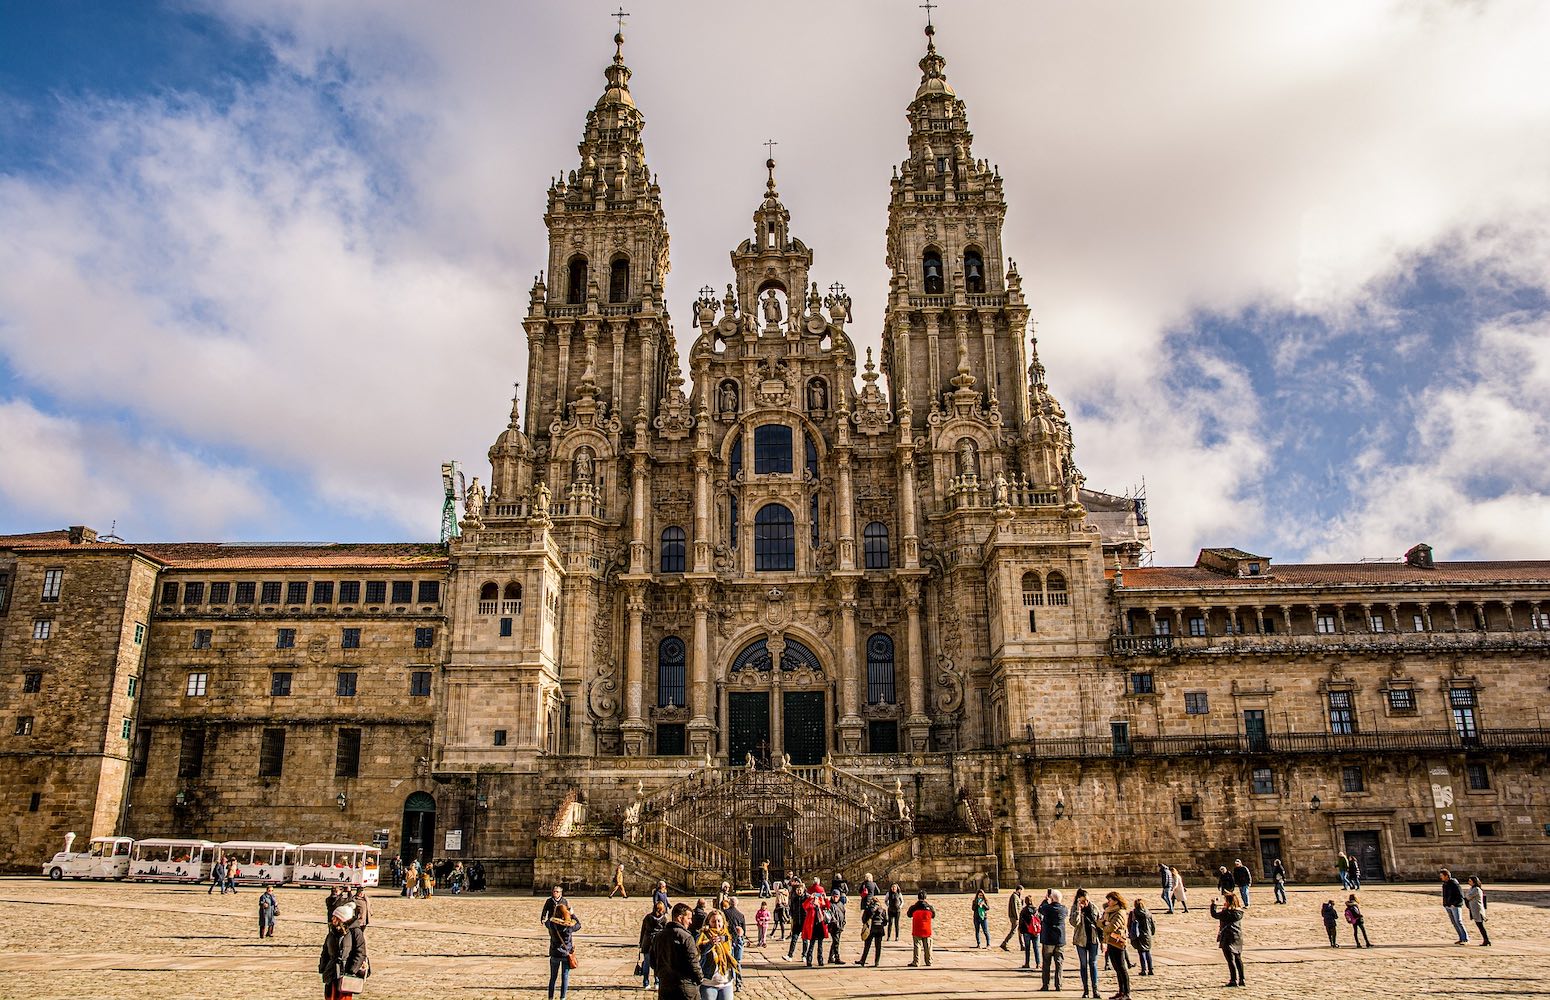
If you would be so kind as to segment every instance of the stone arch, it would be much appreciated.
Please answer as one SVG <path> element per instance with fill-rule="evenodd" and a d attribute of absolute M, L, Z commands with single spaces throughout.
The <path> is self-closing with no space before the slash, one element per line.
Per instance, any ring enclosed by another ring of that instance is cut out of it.
<path fill-rule="evenodd" d="M 588 279 L 588 261 L 586 255 L 578 253 L 572 256 L 567 263 L 567 279 L 565 303 L 573 305 L 583 304 L 586 300 Z"/>

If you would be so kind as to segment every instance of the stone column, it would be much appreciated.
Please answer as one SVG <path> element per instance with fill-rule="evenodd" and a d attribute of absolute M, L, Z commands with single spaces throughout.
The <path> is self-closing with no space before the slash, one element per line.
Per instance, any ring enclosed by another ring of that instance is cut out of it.
<path fill-rule="evenodd" d="M 1370 633 L 1375 631 L 1373 627 L 1372 616 L 1372 604 L 1364 602 L 1361 606 L 1365 628 L 1363 630 Z"/>
<path fill-rule="evenodd" d="M 633 575 L 647 573 L 647 545 L 645 539 L 646 513 L 649 502 L 649 480 L 647 474 L 647 455 L 638 452 L 632 458 L 630 571 Z"/>
<path fill-rule="evenodd" d="M 1458 602 L 1448 602 L 1448 607 L 1451 618 L 1452 626 L 1452 631 L 1456 632 L 1459 631 L 1458 610 Z"/>
<path fill-rule="evenodd" d="M 847 571 L 856 569 L 854 520 L 852 490 L 852 477 L 849 447 L 836 448 L 835 458 L 838 474 L 837 504 L 838 510 L 838 570 Z"/>
<path fill-rule="evenodd" d="M 1390 602 L 1387 606 L 1393 623 L 1393 630 L 1396 634 L 1404 631 L 1399 616 L 1399 604 Z"/>
<path fill-rule="evenodd" d="M 916 496 L 913 453 L 913 447 L 904 447 L 899 450 L 900 472 L 900 516 L 903 541 L 901 562 L 906 569 L 919 567 L 918 538 L 916 520 Z"/>
<path fill-rule="evenodd" d="M 859 713 L 864 698 L 858 659 L 858 638 L 855 618 L 857 606 L 854 580 L 846 580 L 841 583 L 839 604 L 841 613 L 839 640 L 841 647 L 841 720 L 838 725 L 840 733 L 840 749 L 846 753 L 861 753 L 865 724 Z"/>
<path fill-rule="evenodd" d="M 708 616 L 710 609 L 708 583 L 696 582 L 693 586 L 693 610 L 694 618 L 692 656 L 691 719 L 688 725 L 689 749 L 691 755 L 701 759 L 713 749 L 714 727 L 709 711 L 710 700 Z"/>
<path fill-rule="evenodd" d="M 1488 632 L 1488 620 L 1484 602 L 1474 602 L 1474 606 L 1476 614 L 1476 627 L 1478 631 L 1484 632 Z"/>
<path fill-rule="evenodd" d="M 695 456 L 695 507 L 693 572 L 698 573 L 710 573 L 713 548 L 711 537 L 711 508 L 712 502 L 708 455 L 702 453 Z"/>
<path fill-rule="evenodd" d="M 640 590 L 632 588 L 626 595 L 627 631 L 625 642 L 625 698 L 626 718 L 621 727 L 626 756 L 638 756 L 644 754 L 648 727 L 643 717 L 642 635 L 645 604 L 644 594 Z"/>
<path fill-rule="evenodd" d="M 926 701 L 926 681 L 920 613 L 921 597 L 921 583 L 917 580 L 900 581 L 904 593 L 903 601 L 907 614 L 907 632 L 906 655 L 910 713 L 905 723 L 908 751 L 923 752 L 929 750 L 930 722 Z"/>

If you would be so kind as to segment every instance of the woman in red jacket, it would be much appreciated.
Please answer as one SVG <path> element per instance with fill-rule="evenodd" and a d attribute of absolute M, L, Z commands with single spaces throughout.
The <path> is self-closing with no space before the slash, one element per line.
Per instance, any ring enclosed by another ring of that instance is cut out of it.
<path fill-rule="evenodd" d="M 826 951 L 823 942 L 828 938 L 828 923 L 830 918 L 828 898 L 819 881 L 815 879 L 804 901 L 805 919 L 802 932 L 803 936 L 803 955 L 805 964 L 810 968 L 813 964 L 813 958 L 816 951 L 818 966 L 824 966 Z"/>

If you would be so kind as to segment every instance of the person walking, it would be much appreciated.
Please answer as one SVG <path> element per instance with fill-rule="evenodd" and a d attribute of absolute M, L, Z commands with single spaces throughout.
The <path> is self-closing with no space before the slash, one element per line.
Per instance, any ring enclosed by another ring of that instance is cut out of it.
<path fill-rule="evenodd" d="M 770 861 L 766 859 L 760 864 L 761 878 L 759 893 L 761 898 L 768 898 L 771 893 L 771 887 L 769 870 L 770 868 Z"/>
<path fill-rule="evenodd" d="M 804 939 L 807 918 L 806 893 L 799 882 L 790 889 L 789 902 L 791 920 L 786 961 L 792 961 L 798 942 Z"/>
<path fill-rule="evenodd" d="M 864 966 L 869 952 L 874 955 L 873 966 L 879 966 L 883 943 L 888 932 L 890 917 L 886 906 L 880 900 L 874 900 L 873 906 L 864 911 L 865 917 L 864 944 L 860 959 L 855 964 Z"/>
<path fill-rule="evenodd" d="M 802 934 L 803 962 L 808 967 L 812 967 L 815 951 L 819 967 L 825 966 L 826 951 L 825 944 L 828 937 L 829 901 L 820 883 L 816 879 L 805 895 L 803 902 L 804 912 Z"/>
<path fill-rule="evenodd" d="M 774 905 L 772 913 L 773 927 L 775 932 L 774 937 L 777 941 L 785 937 L 788 920 L 788 899 L 789 889 L 782 883 L 774 888 Z"/>
<path fill-rule="evenodd" d="M 1137 897 L 1132 907 L 1127 928 L 1130 940 L 1137 953 L 1140 976 L 1154 976 L 1154 970 L 1151 951 L 1156 930 L 1155 921 L 1141 899 Z"/>
<path fill-rule="evenodd" d="M 671 909 L 672 905 L 667 889 L 666 880 L 659 880 L 653 893 L 652 897 L 653 903 L 660 902 L 663 906 L 665 911 Z"/>
<path fill-rule="evenodd" d="M 861 910 L 863 914 L 879 902 L 879 886 L 871 872 L 867 872 L 859 889 L 861 900 Z"/>
<path fill-rule="evenodd" d="M 1023 907 L 1019 915 L 1019 939 L 1023 952 L 1024 961 L 1021 968 L 1025 970 L 1038 970 L 1041 965 L 1039 942 L 1039 935 L 1042 929 L 1042 922 L 1032 892 L 1028 891 L 1023 897 Z"/>
<path fill-rule="evenodd" d="M 1349 884 L 1350 891 L 1360 891 L 1361 887 L 1361 870 L 1359 862 L 1355 854 L 1347 855 L 1347 873 Z"/>
<path fill-rule="evenodd" d="M 570 910 L 567 904 L 562 903 L 555 906 L 548 922 L 548 930 L 550 935 L 548 996 L 549 1000 L 554 1000 L 556 978 L 560 983 L 559 1000 L 564 1000 L 568 992 L 569 973 L 576 963 L 574 933 L 581 928 L 581 922 Z"/>
<path fill-rule="evenodd" d="M 1321 916 L 1331 948 L 1338 948 L 1337 929 L 1340 916 L 1335 900 L 1331 898 L 1326 901 L 1321 908 Z"/>
<path fill-rule="evenodd" d="M 1130 984 L 1128 946 L 1128 906 L 1123 896 L 1116 891 L 1111 891 L 1106 894 L 1100 919 L 1103 945 L 1108 959 L 1108 964 L 1115 974 L 1118 985 L 1118 992 L 1112 1000 L 1129 1000 L 1129 990 Z"/>
<path fill-rule="evenodd" d="M 1023 905 L 1024 886 L 1018 883 L 1007 900 L 1007 914 L 1009 925 L 1008 931 L 1000 945 L 1002 950 L 1009 951 L 1009 942 L 1018 929 L 1020 916 Z M 976 936 L 976 945 L 979 940 Z M 983 896 L 983 892 L 978 895 Z"/>
<path fill-rule="evenodd" d="M 1237 859 L 1232 870 L 1233 887 L 1238 894 L 1244 908 L 1248 908 L 1250 904 L 1249 899 L 1249 892 L 1252 882 L 1251 872 L 1241 859 Z"/>
<path fill-rule="evenodd" d="M 1232 874 L 1226 866 L 1219 866 L 1217 874 L 1218 895 L 1224 896 L 1229 893 L 1235 892 L 1236 886 Z"/>
<path fill-rule="evenodd" d="M 258 936 L 262 939 L 268 937 L 273 937 L 278 910 L 277 900 L 269 886 L 265 886 L 258 900 Z"/>
<path fill-rule="evenodd" d="M 896 940 L 900 938 L 900 919 L 903 906 L 903 896 L 898 883 L 894 882 L 891 886 L 886 898 L 888 918 L 889 938 Z"/>
<path fill-rule="evenodd" d="M 848 896 L 843 890 L 839 890 L 831 901 L 828 930 L 830 935 L 829 962 L 832 967 L 837 967 L 842 964 L 840 953 L 841 938 L 847 923 Z"/>
<path fill-rule="evenodd" d="M 1182 907 L 1184 913 L 1188 914 L 1189 910 L 1187 902 L 1187 890 L 1181 873 L 1175 866 L 1169 869 L 1173 874 L 1174 890 L 1174 900 L 1176 904 Z"/>
<path fill-rule="evenodd" d="M 1063 966 L 1063 950 L 1066 939 L 1066 928 L 1069 910 L 1063 903 L 1061 890 L 1050 888 L 1038 908 L 1041 925 L 1039 945 L 1043 960 L 1043 967 L 1041 991 L 1049 991 L 1052 969 L 1054 978 L 1054 990 L 1061 991 L 1061 974 Z"/>
<path fill-rule="evenodd" d="M 734 952 L 733 937 L 723 912 L 713 909 L 708 915 L 703 928 L 695 940 L 704 981 L 700 989 L 701 1000 L 734 1000 L 735 986 L 740 973 L 739 964 Z"/>
<path fill-rule="evenodd" d="M 1210 911 L 1212 917 L 1218 921 L 1217 943 L 1221 950 L 1229 971 L 1228 987 L 1246 987 L 1246 980 L 1242 958 L 1242 951 L 1244 942 L 1243 929 L 1244 912 L 1233 892 L 1225 894 L 1223 908 L 1218 911 L 1217 900 L 1212 900 Z"/>
<path fill-rule="evenodd" d="M 1079 971 L 1083 988 L 1082 997 L 1091 996 L 1095 998 L 1099 996 L 1098 966 L 1097 962 L 1101 939 L 1099 924 L 1099 911 L 1091 902 L 1085 888 L 1078 888 L 1068 922 L 1072 928 L 1071 941 L 1076 950 L 1079 964 Z"/>
<path fill-rule="evenodd" d="M 699 898 L 693 911 L 690 929 L 691 934 L 697 936 L 703 928 L 709 913 L 709 909 L 706 899 Z"/>
<path fill-rule="evenodd" d="M 326 918 L 331 916 L 340 905 L 346 901 L 342 891 L 342 887 L 334 886 L 330 886 L 328 894 L 325 898 L 325 910 Z"/>
<path fill-rule="evenodd" d="M 1283 905 L 1287 903 L 1286 884 L 1287 874 L 1285 866 L 1281 859 L 1278 857 L 1274 859 L 1272 867 L 1273 888 L 1276 904 Z"/>
<path fill-rule="evenodd" d="M 932 947 L 934 908 L 927 900 L 926 890 L 919 890 L 917 896 L 917 901 L 909 907 L 907 913 L 912 921 L 913 960 L 909 963 L 910 967 L 918 967 L 923 951 L 925 967 L 932 967 Z"/>
<path fill-rule="evenodd" d="M 613 878 L 613 884 L 608 898 L 613 898 L 615 894 L 619 894 L 625 899 L 630 898 L 624 884 L 625 871 L 623 863 L 618 863 L 614 869 Z"/>
<path fill-rule="evenodd" d="M 643 989 L 648 987 L 652 978 L 653 964 L 653 944 L 657 935 L 669 924 L 668 908 L 659 900 L 653 902 L 651 911 L 643 917 L 638 938 L 638 947 L 640 958 L 637 965 L 642 981 L 641 985 Z"/>
<path fill-rule="evenodd" d="M 370 922 L 369 911 L 369 903 L 364 886 L 359 886 L 351 890 L 349 896 L 342 901 L 352 902 L 356 908 L 354 923 L 364 929 L 368 927 Z"/>
<path fill-rule="evenodd" d="M 692 917 L 692 909 L 685 902 L 672 906 L 670 921 L 652 942 L 652 966 L 657 972 L 658 1000 L 702 1000 L 701 989 L 705 984 L 697 943 L 688 930 Z"/>
<path fill-rule="evenodd" d="M 369 961 L 367 956 L 364 931 L 360 928 L 348 926 L 355 916 L 353 904 L 345 903 L 336 908 L 329 918 L 329 925 L 322 947 L 318 967 L 318 971 L 323 980 L 325 1000 L 351 1000 L 363 987 L 363 980 L 369 973 Z"/>
<path fill-rule="evenodd" d="M 1164 863 L 1159 863 L 1158 867 L 1161 886 L 1161 893 L 1162 899 L 1169 914 L 1174 914 L 1174 881 L 1172 869 Z"/>
<path fill-rule="evenodd" d="M 1352 926 L 1353 936 L 1353 941 L 1358 948 L 1363 946 L 1362 942 L 1365 941 L 1366 947 L 1371 948 L 1372 946 L 1366 930 L 1364 918 L 1356 896 L 1353 892 L 1348 898 L 1344 912 L 1345 919 Z"/>
<path fill-rule="evenodd" d="M 1342 887 L 1347 890 L 1351 890 L 1351 885 L 1349 877 L 1349 860 L 1343 852 L 1337 852 L 1336 864 L 1337 874 Z"/>
<path fill-rule="evenodd" d="M 1456 944 L 1463 945 L 1468 944 L 1469 938 L 1461 916 L 1464 899 L 1461 884 L 1453 877 L 1448 869 L 1442 869 L 1439 874 L 1442 885 L 1442 904 L 1458 937 Z"/>
<path fill-rule="evenodd" d="M 740 990 L 742 986 L 741 968 L 747 937 L 746 917 L 737 906 L 735 897 L 728 895 L 723 897 L 720 909 L 725 920 L 726 928 L 732 943 L 732 953 L 736 963 L 734 971 L 734 985 Z"/>
<path fill-rule="evenodd" d="M 1487 917 L 1486 913 L 1487 905 L 1484 889 L 1478 876 L 1470 876 L 1468 880 L 1469 886 L 1464 892 L 1464 896 L 1471 919 L 1475 924 L 1481 936 L 1481 946 L 1491 946 L 1486 926 Z"/>
<path fill-rule="evenodd" d="M 989 949 L 991 940 L 988 925 L 989 902 L 983 890 L 978 890 L 971 902 L 971 911 L 974 934 L 974 947 L 979 949 L 982 936 L 984 941 L 983 947 Z M 1017 929 L 1017 920 L 1021 910 L 1021 894 L 1014 893 L 1012 898 L 1019 902 L 1019 913 L 1012 915 L 1013 931 Z"/>
<path fill-rule="evenodd" d="M 755 922 L 758 933 L 757 947 L 762 949 L 765 945 L 771 918 L 771 913 L 766 900 L 761 899 L 760 906 L 755 916 Z"/>
<path fill-rule="evenodd" d="M 216 888 L 220 889 L 222 895 L 226 894 L 226 863 L 224 857 L 218 857 L 212 866 L 210 886 L 207 890 L 207 895 L 212 894 Z"/>

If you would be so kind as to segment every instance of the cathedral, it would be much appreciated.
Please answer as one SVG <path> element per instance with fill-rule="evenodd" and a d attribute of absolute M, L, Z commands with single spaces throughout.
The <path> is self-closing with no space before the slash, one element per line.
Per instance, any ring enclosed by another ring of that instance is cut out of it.
<path fill-rule="evenodd" d="M 1370 877 L 1411 877 L 1450 861 L 1494 877 L 1550 875 L 1549 733 L 1539 716 L 1550 688 L 1550 562 L 1442 562 L 1422 543 L 1394 562 L 1286 566 L 1232 547 L 1203 549 L 1193 567 L 1151 567 L 1145 501 L 1087 487 L 1066 414 L 1047 386 L 1018 272 L 1001 238 L 1007 206 L 1000 174 L 981 157 L 929 26 L 904 149 L 889 183 L 881 353 L 857 354 L 849 293 L 821 277 L 780 196 L 774 159 L 721 295 L 707 284 L 692 307 L 693 343 L 682 356 L 662 291 L 670 264 L 667 222 L 620 36 L 571 168 L 547 192 L 548 264 L 528 292 L 526 381 L 446 544 L 302 545 L 120 542 L 84 527 L 0 537 L 0 655 L 9 867 L 30 867 L 65 834 L 375 841 L 404 857 L 482 859 L 496 884 L 604 885 L 614 866 L 686 887 L 752 879 L 761 860 L 807 873 L 869 868 L 903 883 L 962 889 L 1091 873 L 1146 873 L 1163 861 L 1195 874 L 1233 857 L 1286 861 L 1296 877 L 1325 878 L 1337 852 L 1357 855 Z"/>

